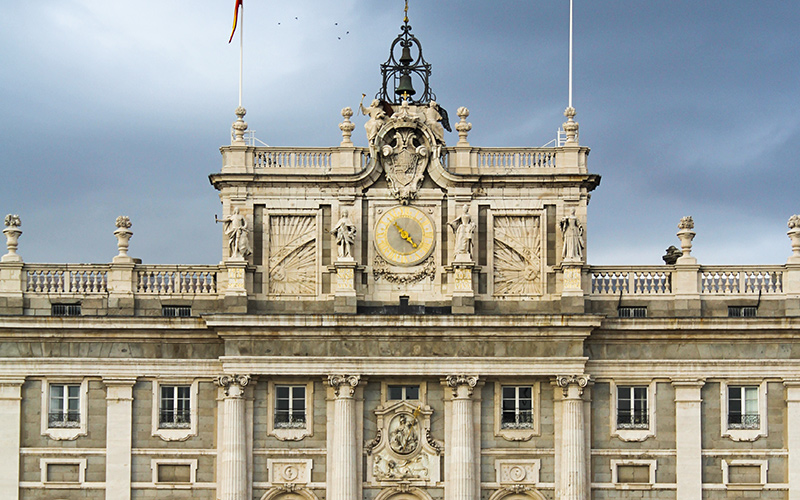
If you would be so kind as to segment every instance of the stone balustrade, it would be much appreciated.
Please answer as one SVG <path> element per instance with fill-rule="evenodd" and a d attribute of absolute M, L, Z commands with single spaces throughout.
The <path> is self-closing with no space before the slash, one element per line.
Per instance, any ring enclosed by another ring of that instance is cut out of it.
<path fill-rule="evenodd" d="M 136 293 L 155 295 L 171 295 L 175 294 L 184 295 L 192 295 L 201 294 L 205 295 L 216 294 L 218 290 L 218 280 L 219 266 L 178 266 L 148 265 L 146 266 L 136 266 L 135 271 L 136 288 L 134 289 Z"/>
<path fill-rule="evenodd" d="M 24 290 L 29 293 L 41 293 L 50 294 L 57 293 L 90 294 L 106 293 L 107 291 L 109 265 L 77 264 L 60 265 L 56 264 L 24 264 L 23 269 L 23 274 L 25 281 Z"/>

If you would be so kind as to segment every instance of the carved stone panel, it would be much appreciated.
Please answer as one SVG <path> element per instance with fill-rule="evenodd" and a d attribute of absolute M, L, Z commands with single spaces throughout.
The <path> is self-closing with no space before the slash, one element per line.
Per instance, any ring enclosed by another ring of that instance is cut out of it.
<path fill-rule="evenodd" d="M 498 484 L 506 485 L 511 484 L 517 484 L 534 485 L 539 482 L 540 460 L 536 459 L 513 459 L 509 460 L 495 460 L 496 480 Z"/>
<path fill-rule="evenodd" d="M 267 464 L 269 475 L 269 481 L 273 484 L 289 484 L 304 485 L 309 483 L 311 479 L 312 460 L 308 459 L 268 459 Z"/>
<path fill-rule="evenodd" d="M 318 269 L 317 246 L 317 218 L 315 214 L 311 215 L 274 215 L 269 217 L 269 293 L 275 295 L 307 296 L 317 294 Z"/>
<path fill-rule="evenodd" d="M 512 215 L 498 215 L 493 218 L 494 222 L 494 294 L 501 296 L 541 295 L 542 291 L 542 264 L 541 221 L 539 216 L 527 215 L 522 216 Z"/>

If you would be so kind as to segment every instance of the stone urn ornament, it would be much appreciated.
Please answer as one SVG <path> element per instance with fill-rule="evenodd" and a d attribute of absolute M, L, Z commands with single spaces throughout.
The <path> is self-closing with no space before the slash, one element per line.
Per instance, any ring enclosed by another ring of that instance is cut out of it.
<path fill-rule="evenodd" d="M 692 242 L 696 234 L 693 230 L 694 228 L 694 224 L 692 216 L 682 217 L 678 225 L 679 231 L 677 232 L 677 236 L 681 242 L 682 256 L 677 261 L 678 264 L 691 264 L 696 263 L 696 259 L 691 256 Z"/>
<path fill-rule="evenodd" d="M 7 253 L 2 258 L 2 262 L 22 262 L 21 258 L 16 251 L 18 247 L 18 240 L 22 232 L 19 228 L 21 225 L 21 220 L 18 214 L 8 214 L 4 219 L 5 227 L 3 231 L 7 239 Z"/>
<path fill-rule="evenodd" d="M 132 262 L 132 258 L 128 255 L 129 241 L 133 234 L 131 230 L 132 224 L 128 216 L 118 216 L 115 221 L 115 224 L 117 228 L 114 233 L 118 240 L 118 255 L 114 257 L 113 262 Z"/>

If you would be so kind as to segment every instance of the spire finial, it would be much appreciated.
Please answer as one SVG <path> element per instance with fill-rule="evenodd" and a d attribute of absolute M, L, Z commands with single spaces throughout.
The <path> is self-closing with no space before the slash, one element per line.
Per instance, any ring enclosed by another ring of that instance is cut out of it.
<path fill-rule="evenodd" d="M 404 23 L 409 23 L 408 12 L 408 0 L 405 0 L 404 17 Z"/>

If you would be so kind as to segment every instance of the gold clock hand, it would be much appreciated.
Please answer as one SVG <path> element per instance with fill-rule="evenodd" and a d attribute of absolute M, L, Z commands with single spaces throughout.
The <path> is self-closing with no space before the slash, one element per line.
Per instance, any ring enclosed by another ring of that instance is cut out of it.
<path fill-rule="evenodd" d="M 407 241 L 411 244 L 413 248 L 417 248 L 418 246 L 413 240 L 410 236 L 408 232 L 397 224 L 397 221 L 392 224 L 397 228 L 401 238 Z"/>

